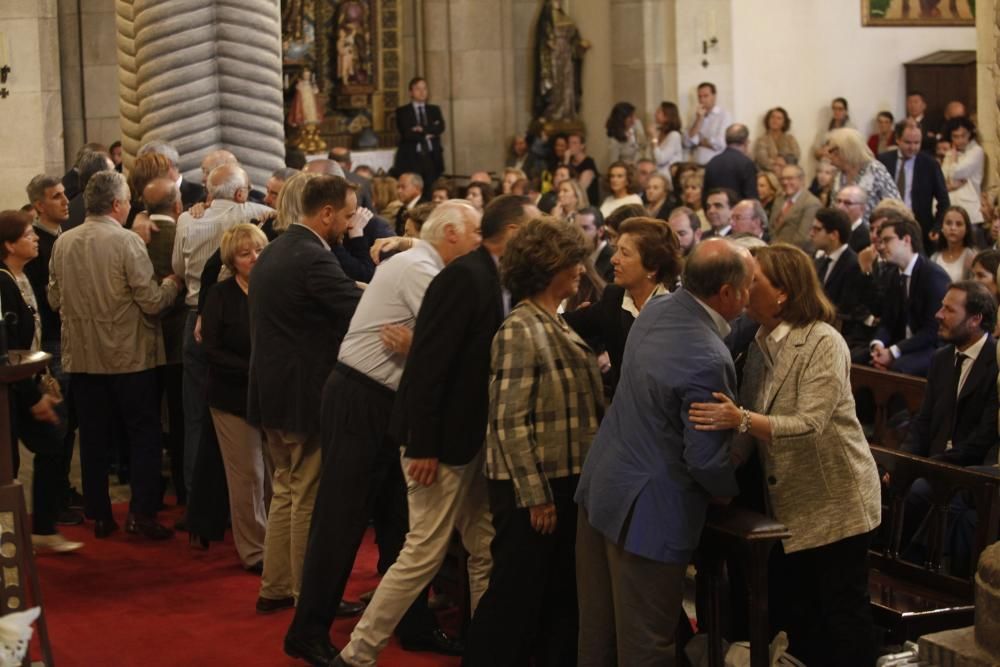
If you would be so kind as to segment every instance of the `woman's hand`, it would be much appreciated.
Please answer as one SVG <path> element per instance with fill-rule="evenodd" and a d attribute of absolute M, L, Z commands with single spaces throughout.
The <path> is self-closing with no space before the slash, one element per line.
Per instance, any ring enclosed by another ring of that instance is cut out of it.
<path fill-rule="evenodd" d="M 742 415 L 740 410 L 726 394 L 719 392 L 713 392 L 713 396 L 719 403 L 692 403 L 689 410 L 689 418 L 695 425 L 695 430 L 727 430 L 739 428 Z"/>
<path fill-rule="evenodd" d="M 38 421 L 59 424 L 59 418 L 54 407 L 62 401 L 49 394 L 43 394 L 40 400 L 30 408 L 33 418 Z"/>
<path fill-rule="evenodd" d="M 529 509 L 532 528 L 541 534 L 545 535 L 553 533 L 556 527 L 557 521 L 557 515 L 555 506 L 552 502 L 547 504 L 531 506 Z"/>

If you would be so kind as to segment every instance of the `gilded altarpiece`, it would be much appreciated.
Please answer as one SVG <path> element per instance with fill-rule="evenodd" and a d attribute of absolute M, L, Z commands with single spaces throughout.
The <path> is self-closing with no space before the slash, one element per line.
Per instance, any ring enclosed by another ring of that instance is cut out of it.
<path fill-rule="evenodd" d="M 308 113 L 303 114 L 303 106 L 317 111 L 315 124 L 319 135 L 328 146 L 358 146 L 360 136 L 372 142 L 371 129 L 380 146 L 395 145 L 394 113 L 401 96 L 400 56 L 402 43 L 400 0 L 282 0 L 283 81 L 286 115 L 286 143 L 297 146 L 311 120 Z M 319 146 L 314 142 L 309 152 L 317 152 Z"/>

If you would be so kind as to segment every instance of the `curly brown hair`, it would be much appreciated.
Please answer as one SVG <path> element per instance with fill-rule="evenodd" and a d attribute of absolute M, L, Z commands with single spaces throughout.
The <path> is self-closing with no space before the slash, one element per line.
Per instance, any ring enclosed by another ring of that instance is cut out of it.
<path fill-rule="evenodd" d="M 627 193 L 632 194 L 638 193 L 639 189 L 635 167 L 630 163 L 622 161 L 616 161 L 609 166 L 603 180 L 608 192 L 612 192 L 610 184 L 610 174 L 612 169 L 619 168 L 624 169 L 626 173 L 626 187 Z"/>
<path fill-rule="evenodd" d="M 566 222 L 551 216 L 541 216 L 530 221 L 521 227 L 517 234 L 509 241 L 501 258 L 500 269 L 503 284 L 510 291 L 512 304 L 534 296 L 544 291 L 557 273 L 584 260 L 588 253 L 586 240 L 578 225 Z"/>

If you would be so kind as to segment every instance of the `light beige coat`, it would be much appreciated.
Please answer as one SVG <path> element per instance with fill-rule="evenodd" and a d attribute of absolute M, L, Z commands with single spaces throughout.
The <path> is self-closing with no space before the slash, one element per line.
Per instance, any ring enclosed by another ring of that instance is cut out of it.
<path fill-rule="evenodd" d="M 62 366 L 67 373 L 120 374 L 148 370 L 165 363 L 164 344 L 157 314 L 174 303 L 179 291 L 177 284 L 170 280 L 156 282 L 152 264 L 143 241 L 110 217 L 89 216 L 83 224 L 60 235 L 54 246 L 50 263 L 49 304 L 60 313 L 62 324 Z"/>
<path fill-rule="evenodd" d="M 766 382 L 768 371 L 764 356 L 757 342 L 752 343 L 746 364 L 740 395 L 741 404 L 752 411 L 768 415 L 773 436 L 769 443 L 757 443 L 763 465 L 770 510 L 773 516 L 789 528 L 793 536 L 783 542 L 785 551 L 792 552 L 821 546 L 873 530 L 881 521 L 880 485 L 876 466 L 856 414 L 850 383 L 850 356 L 846 343 L 837 331 L 828 324 L 819 322 L 790 330 L 776 356 L 771 383 Z"/>

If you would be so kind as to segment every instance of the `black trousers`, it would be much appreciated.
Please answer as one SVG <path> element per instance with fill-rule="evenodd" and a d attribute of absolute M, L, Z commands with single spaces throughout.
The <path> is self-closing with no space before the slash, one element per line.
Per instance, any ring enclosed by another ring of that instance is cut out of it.
<path fill-rule="evenodd" d="M 64 497 L 61 502 L 60 510 L 68 503 L 68 493 L 71 486 L 69 480 L 78 425 L 75 405 L 72 399 L 69 375 L 63 372 L 61 364 L 61 340 L 42 340 L 42 349 L 53 356 L 49 364 L 49 369 L 59 382 L 63 397 L 60 417 L 63 422 L 60 429 L 62 436 L 62 443 L 61 484 L 64 489 Z"/>
<path fill-rule="evenodd" d="M 393 391 L 349 367 L 338 364 L 328 378 L 323 391 L 321 412 L 322 460 L 323 468 L 312 518 L 303 571 L 300 595 L 293 620 L 287 634 L 291 638 L 327 638 L 370 518 L 375 520 L 381 562 L 393 563 L 403 545 L 409 527 L 406 488 L 400 465 L 399 446 L 386 433 L 395 395 Z M 413 603 L 395 631 L 402 637 L 422 636 L 437 625 L 427 606 L 426 590 Z"/>
<path fill-rule="evenodd" d="M 536 667 L 568 667 L 576 664 L 577 651 L 578 617 L 575 558 L 577 507 L 573 500 L 578 480 L 577 476 L 549 480 L 557 512 L 556 531 L 544 536 L 531 527 L 529 509 L 517 507 L 512 481 L 488 479 L 488 492 L 495 533 L 491 548 L 493 567 L 488 588 L 478 606 L 469 631 L 463 667 L 518 667 L 532 664 Z"/>
<path fill-rule="evenodd" d="M 772 553 L 769 572 L 773 631 L 785 629 L 789 637 L 789 652 L 810 667 L 872 667 L 876 659 L 874 628 L 868 591 L 868 549 L 874 533 L 864 533 L 823 546 L 787 554 L 780 544 Z"/>
<path fill-rule="evenodd" d="M 19 462 L 18 440 L 33 454 L 32 509 L 33 514 L 32 533 L 42 535 L 56 534 L 56 519 L 65 501 L 68 490 L 68 482 L 63 475 L 64 454 L 62 441 L 65 424 L 65 414 L 60 410 L 61 425 L 34 420 L 28 405 L 13 393 L 10 403 L 12 456 L 14 475 L 18 476 Z"/>
<path fill-rule="evenodd" d="M 79 422 L 81 458 L 86 516 L 92 519 L 111 519 L 112 515 L 108 486 L 108 474 L 111 457 L 110 445 L 113 441 L 113 421 L 118 418 L 123 423 L 129 445 L 131 497 L 130 511 L 145 517 L 155 517 L 159 508 L 162 457 L 159 395 L 155 369 L 122 374 L 100 374 L 70 373 Z"/>
<path fill-rule="evenodd" d="M 160 395 L 166 398 L 169 431 L 164 443 L 170 459 L 171 477 L 179 506 L 186 504 L 187 494 L 184 477 L 184 457 L 185 427 L 183 405 L 183 364 L 178 363 L 161 366 L 156 369 Z"/>

